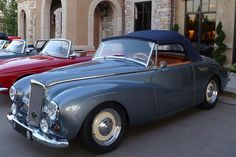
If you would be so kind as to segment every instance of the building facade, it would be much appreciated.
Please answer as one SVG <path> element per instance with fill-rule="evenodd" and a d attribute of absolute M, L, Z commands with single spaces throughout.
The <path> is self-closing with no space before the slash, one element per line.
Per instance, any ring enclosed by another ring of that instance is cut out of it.
<path fill-rule="evenodd" d="M 221 20 L 226 36 L 225 42 L 228 48 L 226 53 L 227 57 L 227 63 L 236 62 L 236 58 L 235 31 L 235 0 L 227 0 L 227 2 L 220 0 L 18 0 L 18 28 L 19 36 L 26 39 L 30 42 L 32 42 L 38 39 L 61 38 L 66 38 L 72 40 L 78 49 L 96 49 L 103 38 L 111 36 L 120 35 L 130 32 L 148 29 L 171 29 L 176 24 L 178 24 L 180 33 L 188 37 L 192 42 L 196 50 L 202 53 L 211 52 L 214 48 L 214 40 L 216 36 L 215 29 L 218 24 Z"/>

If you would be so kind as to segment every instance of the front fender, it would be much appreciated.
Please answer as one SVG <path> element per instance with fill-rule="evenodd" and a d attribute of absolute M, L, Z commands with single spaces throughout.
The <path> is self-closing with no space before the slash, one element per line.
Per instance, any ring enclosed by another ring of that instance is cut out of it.
<path fill-rule="evenodd" d="M 78 133 L 84 121 L 90 112 L 97 106 L 105 102 L 117 102 L 117 104 L 121 104 L 126 111 L 131 125 L 141 123 L 152 120 L 154 115 L 154 88 L 150 88 L 150 84 L 133 82 L 134 83 L 128 82 L 115 82 L 111 83 L 100 83 L 92 84 L 81 86 L 76 86 L 70 89 L 64 91 L 59 94 L 52 99 L 59 104 L 60 112 L 60 117 L 63 123 L 64 130 L 67 130 L 69 139 L 73 139 Z"/>

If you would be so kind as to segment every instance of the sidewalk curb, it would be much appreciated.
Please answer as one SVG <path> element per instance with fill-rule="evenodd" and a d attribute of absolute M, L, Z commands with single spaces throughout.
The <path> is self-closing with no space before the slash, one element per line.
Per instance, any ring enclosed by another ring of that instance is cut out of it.
<path fill-rule="evenodd" d="M 236 93 L 235 93 L 228 91 L 224 91 L 223 90 L 222 95 L 227 97 L 234 98 L 236 99 Z"/>

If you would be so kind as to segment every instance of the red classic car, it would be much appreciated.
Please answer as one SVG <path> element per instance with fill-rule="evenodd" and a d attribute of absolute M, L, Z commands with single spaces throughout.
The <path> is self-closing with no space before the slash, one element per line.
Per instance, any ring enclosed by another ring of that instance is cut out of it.
<path fill-rule="evenodd" d="M 7 93 L 9 88 L 10 88 L 13 83 L 22 78 L 33 74 L 39 73 L 53 69 L 59 67 L 77 63 L 88 61 L 92 59 L 92 53 L 89 53 L 89 54 L 83 51 L 74 51 L 71 41 L 62 39 L 53 39 L 48 41 L 44 48 L 39 55 L 32 56 L 28 57 L 17 58 L 4 60 L 0 62 L 0 93 Z"/>

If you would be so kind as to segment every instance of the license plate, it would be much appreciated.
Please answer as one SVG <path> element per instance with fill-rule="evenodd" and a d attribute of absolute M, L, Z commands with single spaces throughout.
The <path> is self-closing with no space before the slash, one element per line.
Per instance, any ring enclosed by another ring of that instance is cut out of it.
<path fill-rule="evenodd" d="M 16 123 L 13 125 L 15 130 L 21 134 L 29 140 L 33 141 L 32 140 L 32 132 L 21 125 L 20 125 Z"/>

